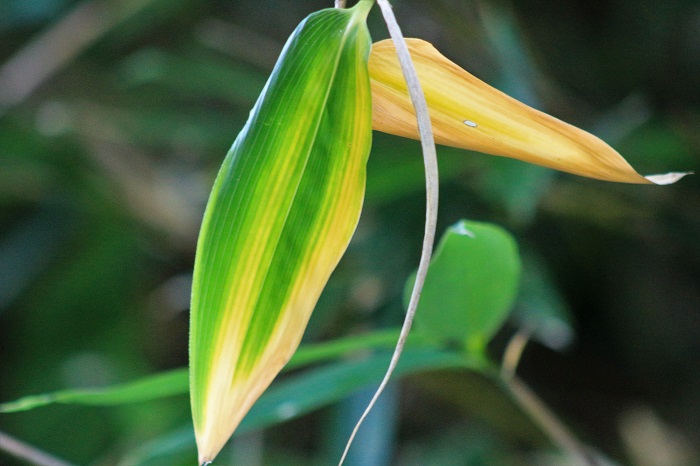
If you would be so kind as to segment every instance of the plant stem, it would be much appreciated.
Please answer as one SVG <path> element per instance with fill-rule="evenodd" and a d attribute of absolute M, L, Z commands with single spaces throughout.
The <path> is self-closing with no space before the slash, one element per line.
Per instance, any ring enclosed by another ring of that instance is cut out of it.
<path fill-rule="evenodd" d="M 71 466 L 69 463 L 54 457 L 36 448 L 18 440 L 0 431 L 0 449 L 19 459 L 38 466 Z"/>
<path fill-rule="evenodd" d="M 511 339 L 505 349 L 500 372 L 498 377 L 515 401 L 546 434 L 549 438 L 560 450 L 580 459 L 585 464 L 589 466 L 598 466 L 599 462 L 556 416 L 534 392 L 521 380 L 516 376 L 516 370 L 523 352 L 532 333 L 532 329 L 526 328 L 519 330 Z"/>
<path fill-rule="evenodd" d="M 346 4 L 346 0 L 335 0 L 335 8 L 345 8 Z"/>
<path fill-rule="evenodd" d="M 561 450 L 574 457 L 580 459 L 586 466 L 598 466 L 601 464 L 555 415 L 533 391 L 515 375 L 514 375 L 509 378 L 500 378 L 503 382 L 515 401 L 542 429 L 554 444 Z"/>
<path fill-rule="evenodd" d="M 528 327 L 517 331 L 506 346 L 502 360 L 501 369 L 501 377 L 506 381 L 515 376 L 516 370 L 523 352 L 531 336 L 532 332 Z"/>
<path fill-rule="evenodd" d="M 388 0 L 377 0 L 394 43 L 415 112 L 421 141 L 425 168 L 426 186 L 426 216 L 424 236 L 421 256 L 415 282 L 401 332 L 388 368 L 381 383 L 360 419 L 355 426 L 347 443 L 339 464 L 342 465 L 360 426 L 371 410 L 390 379 L 398 363 L 410 331 L 424 283 L 431 257 L 435 236 L 438 205 L 438 169 L 435 146 L 427 103 L 405 41 Z"/>

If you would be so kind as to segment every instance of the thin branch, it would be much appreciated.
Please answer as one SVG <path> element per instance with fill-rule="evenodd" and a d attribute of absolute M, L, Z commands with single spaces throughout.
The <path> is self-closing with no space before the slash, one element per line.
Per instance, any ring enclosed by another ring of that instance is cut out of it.
<path fill-rule="evenodd" d="M 346 4 L 346 0 L 335 0 L 335 8 L 345 8 Z"/>
<path fill-rule="evenodd" d="M 589 466 L 598 466 L 599 462 L 595 458 L 530 388 L 516 376 L 516 370 L 524 350 L 532 334 L 532 328 L 522 328 L 511 339 L 505 349 L 499 378 L 511 395 L 513 399 L 547 435 L 550 439 L 560 450 L 580 459 L 585 464 Z"/>
<path fill-rule="evenodd" d="M 438 204 L 438 169 L 435 145 L 430 120 L 427 103 L 405 41 L 396 20 L 388 0 L 377 0 L 392 38 L 394 42 L 416 115 L 423 153 L 425 167 L 426 185 L 426 219 L 422 252 L 415 282 L 406 314 L 399 338 L 386 373 L 381 383 L 363 414 L 355 426 L 338 465 L 343 464 L 352 443 L 362 423 L 375 404 L 378 398 L 386 386 L 397 365 L 409 334 L 423 287 L 431 258 L 436 228 Z"/>
<path fill-rule="evenodd" d="M 506 346 L 502 360 L 501 371 L 501 376 L 504 380 L 508 380 L 515 376 L 515 373 L 523 352 L 532 334 L 532 330 L 529 328 L 522 328 L 517 331 Z"/>
<path fill-rule="evenodd" d="M 59 459 L 40 450 L 16 439 L 0 431 L 0 450 L 5 451 L 16 458 L 37 466 L 71 466 L 71 464 Z"/>
<path fill-rule="evenodd" d="M 573 434 L 529 387 L 516 376 L 505 379 L 501 378 L 505 385 L 518 405 L 528 413 L 528 414 L 547 435 L 554 444 L 560 449 L 573 457 L 578 458 L 587 466 L 600 466 L 600 462 L 595 457 Z"/>

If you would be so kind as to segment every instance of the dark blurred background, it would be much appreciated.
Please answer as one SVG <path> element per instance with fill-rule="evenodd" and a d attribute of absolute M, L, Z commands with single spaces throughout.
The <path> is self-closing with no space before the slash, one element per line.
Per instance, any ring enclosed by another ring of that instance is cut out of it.
<path fill-rule="evenodd" d="M 0 402 L 55 389 L 111 384 L 186 364 L 189 287 L 199 222 L 214 175 L 266 79 L 287 36 L 309 12 L 332 5 L 332 0 L 0 0 Z M 667 466 L 700 464 L 700 276 L 700 182 L 696 175 L 667 187 L 621 185 L 573 177 L 519 162 L 439 147 L 442 188 L 439 232 L 461 218 L 499 223 L 516 235 L 526 270 L 516 315 L 492 345 L 495 359 L 514 328 L 541 312 L 550 324 L 525 351 L 519 374 L 583 439 L 623 465 Z M 696 0 L 516 1 L 392 1 L 406 35 L 424 38 L 473 74 L 525 102 L 590 131 L 612 144 L 642 174 L 698 170 L 700 161 L 700 3 Z M 305 341 L 323 341 L 369 329 L 400 325 L 404 281 L 418 263 L 424 216 L 422 163 L 418 143 L 376 133 L 369 166 L 367 199 L 357 234 L 312 318 Z M 414 375 L 388 397 L 391 422 L 386 464 L 409 465 L 562 464 L 537 442 L 476 416 L 468 384 L 452 398 L 444 395 L 456 382 Z M 131 449 L 189 422 L 188 400 L 184 397 L 110 409 L 63 406 L 0 416 L 0 429 L 76 464 L 117 464 Z M 331 408 L 252 436 L 239 449 L 253 449 L 262 459 L 237 464 L 333 464 L 327 445 L 337 443 L 338 408 Z M 371 13 L 370 24 L 374 40 L 387 37 L 378 11 Z M 191 451 L 176 464 L 194 464 Z M 0 464 L 14 464 L 0 452 Z"/>

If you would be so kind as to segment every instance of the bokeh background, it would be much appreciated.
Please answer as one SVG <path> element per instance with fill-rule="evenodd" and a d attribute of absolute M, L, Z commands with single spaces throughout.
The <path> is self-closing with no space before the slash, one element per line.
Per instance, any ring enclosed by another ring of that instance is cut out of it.
<path fill-rule="evenodd" d="M 266 79 L 287 36 L 309 12 L 332 5 L 332 0 L 0 0 L 0 402 L 57 389 L 112 384 L 187 364 L 188 299 L 196 235 L 212 179 Z M 517 312 L 491 346 L 496 360 L 513 331 L 534 313 L 543 313 L 550 323 L 525 350 L 518 373 L 582 439 L 622 465 L 665 466 L 700 464 L 700 182 L 696 175 L 669 187 L 628 186 L 578 178 L 518 162 L 439 147 L 442 187 L 439 232 L 462 218 L 498 223 L 517 237 L 526 268 Z M 407 36 L 423 37 L 472 73 L 521 100 L 595 133 L 618 149 L 641 174 L 700 170 L 700 4 L 695 0 L 517 0 L 511 1 L 397 0 L 392 3 Z M 357 234 L 314 314 L 305 341 L 320 341 L 401 323 L 403 283 L 418 263 L 424 214 L 422 163 L 418 144 L 377 133 L 369 165 L 367 199 Z M 414 376 L 394 385 L 380 411 L 385 422 L 375 429 L 378 450 L 353 460 L 358 465 L 402 465 L 563 464 L 539 435 L 522 434 L 503 413 L 488 413 L 492 403 L 475 381 L 435 374 Z M 131 451 L 188 423 L 188 399 L 184 396 L 149 403 L 108 408 L 61 406 L 0 416 L 0 430 L 76 464 L 115 465 Z M 332 464 L 363 400 L 362 396 L 233 442 L 220 464 Z M 194 464 L 192 449 L 152 464 Z M 378 11 L 371 13 L 370 24 L 374 39 L 387 37 Z M 19 464 L 0 451 L 0 464 Z"/>

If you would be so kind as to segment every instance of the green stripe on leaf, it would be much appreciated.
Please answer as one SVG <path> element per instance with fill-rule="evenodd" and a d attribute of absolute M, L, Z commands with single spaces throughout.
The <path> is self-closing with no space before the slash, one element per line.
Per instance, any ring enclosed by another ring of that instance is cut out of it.
<path fill-rule="evenodd" d="M 350 10 L 328 9 L 310 15 L 293 33 L 250 117 L 227 156 L 215 182 L 206 211 L 198 244 L 193 286 L 190 346 L 191 400 L 201 462 L 212 460 L 251 406 L 294 353 L 320 293 L 347 246 L 357 224 L 364 195 L 365 167 L 371 144 L 371 100 L 367 62 L 371 40 L 364 21 L 372 2 L 362 2 Z"/>

